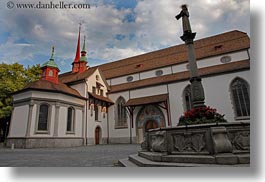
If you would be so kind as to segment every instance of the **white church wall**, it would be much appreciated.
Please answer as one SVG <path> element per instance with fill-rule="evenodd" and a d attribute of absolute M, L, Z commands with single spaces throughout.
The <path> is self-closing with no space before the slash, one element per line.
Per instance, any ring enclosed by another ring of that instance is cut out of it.
<path fill-rule="evenodd" d="M 79 103 L 84 104 L 84 101 L 83 100 L 76 97 L 75 97 L 68 95 L 59 93 L 49 92 L 39 92 L 36 91 L 32 92 L 32 97 L 35 98 L 40 98 L 44 100 L 46 99 L 49 100 L 58 100 L 70 103 L 74 103 L 78 104 Z"/>
<path fill-rule="evenodd" d="M 30 136 L 34 135 L 35 131 L 35 126 L 37 122 L 38 119 L 37 116 L 38 118 L 37 114 L 38 113 L 37 109 L 37 107 L 38 109 L 37 104 L 34 104 L 32 110 L 32 116 L 30 130 Z"/>
<path fill-rule="evenodd" d="M 78 109 L 76 109 L 75 118 L 75 124 L 74 122 L 75 126 L 74 127 L 75 137 L 82 137 L 82 125 L 83 121 L 82 110 Z"/>
<path fill-rule="evenodd" d="M 238 77 L 242 78 L 248 82 L 249 85 L 250 83 L 250 72 L 248 71 L 243 71 L 239 72 L 227 74 L 211 77 L 203 78 L 203 85 L 206 91 L 205 98 L 206 105 L 208 105 L 212 107 L 217 109 L 217 111 L 221 114 L 225 114 L 225 118 L 229 121 L 236 121 L 233 107 L 230 89 L 230 85 L 233 80 L 234 79 Z"/>
<path fill-rule="evenodd" d="M 201 68 L 208 67 L 220 64 L 226 64 L 221 62 L 221 58 L 225 56 L 230 56 L 231 58 L 231 62 L 233 62 L 249 59 L 248 53 L 245 49 L 244 51 L 236 52 L 225 54 L 219 56 L 211 57 L 198 61 L 197 62 L 198 68 Z"/>
<path fill-rule="evenodd" d="M 235 117 L 230 92 L 230 85 L 233 79 L 237 77 L 243 78 L 250 84 L 250 71 L 243 71 L 239 72 L 219 75 L 217 76 L 206 77 L 202 78 L 202 83 L 204 88 L 205 96 L 205 103 L 206 105 L 216 109 L 221 114 L 225 114 L 225 118 L 229 121 L 235 121 Z M 181 82 L 169 84 L 169 90 L 170 106 L 172 122 L 173 126 L 178 124 L 178 120 L 180 116 L 184 113 L 184 109 L 183 92 L 186 86 L 191 83 L 188 81 L 184 81 L 186 82 Z"/>
<path fill-rule="evenodd" d="M 76 90 L 80 93 L 81 96 L 86 97 L 85 88 L 86 85 L 85 82 L 81 82 L 83 83 L 74 84 L 76 85 L 71 85 L 71 89 L 72 88 Z"/>
<path fill-rule="evenodd" d="M 161 70 L 163 71 L 163 75 L 166 75 L 185 71 L 189 70 L 187 68 L 188 63 L 181 63 L 183 64 L 178 64 L 161 68 L 153 69 L 151 70 L 133 74 L 114 78 L 107 80 L 112 85 L 116 85 L 125 83 L 129 83 L 126 80 L 128 76 L 132 76 L 133 77 L 133 81 L 132 82 L 149 78 L 156 77 L 156 71 Z M 197 61 L 198 68 L 203 68 L 222 64 L 225 64 L 220 61 L 223 56 L 230 56 L 231 58 L 231 62 L 234 62 L 249 59 L 248 50 L 245 50 L 241 51 L 233 52 L 229 53 L 220 55 L 207 58 L 201 59 Z"/>
<path fill-rule="evenodd" d="M 165 85 L 158 85 L 160 86 L 148 87 L 142 88 L 134 90 L 133 89 L 130 93 L 131 98 L 136 98 L 149 96 L 162 94 L 166 94 L 167 92 L 167 86 Z"/>
<path fill-rule="evenodd" d="M 109 130 L 110 142 L 113 143 L 128 143 L 129 139 L 130 129 L 129 131 L 130 118 L 128 112 L 127 115 L 127 122 L 128 127 L 124 128 L 118 128 L 116 127 L 115 114 L 115 110 L 116 106 L 115 104 L 110 107 L 109 106 L 108 114 L 109 126 Z M 119 97 L 123 97 L 127 103 L 128 99 L 129 100 L 130 95 L 129 91 L 124 91 L 126 92 L 113 93 L 115 94 L 109 94 L 109 98 L 115 103 Z"/>
<path fill-rule="evenodd" d="M 140 80 L 140 78 L 139 73 L 135 73 L 137 74 L 132 74 L 128 75 L 115 78 L 112 78 L 111 81 L 111 85 L 116 85 L 124 83 L 128 83 L 127 78 L 129 77 L 133 77 L 132 83 L 134 81 Z"/>
<path fill-rule="evenodd" d="M 87 109 L 87 140 L 88 144 L 95 144 L 95 130 L 98 125 L 100 128 L 100 143 L 107 143 L 108 132 L 107 123 L 107 115 L 106 113 L 104 118 L 104 113 L 102 112 L 102 108 L 103 107 L 99 106 L 98 115 L 98 121 L 95 121 L 95 112 L 93 108 L 91 111 L 91 107 Z M 99 71 L 97 70 L 88 78 L 87 79 L 86 83 L 87 85 L 87 90 L 90 92 L 92 92 L 92 88 L 93 86 L 96 87 L 96 82 L 100 83 L 101 84 L 105 86 L 103 87 L 99 88 L 103 90 L 103 96 L 106 97 L 106 93 L 108 92 L 107 87 L 104 82 Z M 100 92 L 95 93 L 98 94 L 100 94 Z"/>
<path fill-rule="evenodd" d="M 172 83 L 168 85 L 169 91 L 169 98 L 170 106 L 171 118 L 172 126 L 176 126 L 178 122 L 179 117 L 183 114 L 184 110 L 183 99 L 182 95 L 185 88 L 189 83 L 189 81 L 186 81 L 182 82 Z"/>
<path fill-rule="evenodd" d="M 155 77 L 157 77 L 156 72 L 158 71 L 162 71 L 162 75 L 165 75 L 172 74 L 171 66 L 167 67 L 159 68 L 153 70 L 142 72 L 141 71 L 140 76 L 141 80 L 144 79 Z"/>
<path fill-rule="evenodd" d="M 20 106 L 14 107 L 14 109 L 12 115 L 11 125 L 9 133 L 9 137 L 25 137 L 27 128 L 28 114 L 29 110 L 29 106 L 27 105 L 22 105 L 24 106 Z"/>
<path fill-rule="evenodd" d="M 66 136 L 67 120 L 67 113 L 68 107 L 65 107 L 61 106 L 59 110 L 59 115 L 58 130 L 58 136 L 62 136 L 64 137 Z"/>

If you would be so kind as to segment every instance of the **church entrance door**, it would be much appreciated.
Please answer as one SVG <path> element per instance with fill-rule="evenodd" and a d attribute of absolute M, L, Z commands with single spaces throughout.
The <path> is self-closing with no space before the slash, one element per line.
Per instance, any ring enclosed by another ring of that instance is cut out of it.
<path fill-rule="evenodd" d="M 95 132 L 95 143 L 97 146 L 100 142 L 99 143 L 100 139 L 100 127 L 96 127 Z"/>
<path fill-rule="evenodd" d="M 150 120 L 146 122 L 145 128 L 145 132 L 149 130 L 149 129 L 153 129 L 158 128 L 158 126 L 157 122 L 153 120 Z"/>

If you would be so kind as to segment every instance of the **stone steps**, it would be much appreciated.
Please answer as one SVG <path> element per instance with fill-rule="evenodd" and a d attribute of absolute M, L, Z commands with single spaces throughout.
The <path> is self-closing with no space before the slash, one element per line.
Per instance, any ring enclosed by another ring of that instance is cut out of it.
<path fill-rule="evenodd" d="M 152 153 L 148 154 L 148 152 L 139 152 L 139 154 L 131 155 L 128 158 L 119 160 L 119 165 L 123 167 L 178 167 L 224 167 L 228 166 L 237 167 L 249 167 L 249 155 L 241 155 L 236 157 L 238 158 L 234 158 L 234 156 L 228 155 L 221 155 L 217 160 L 223 161 L 218 164 L 217 162 L 215 157 L 211 156 L 201 156 L 197 155 L 193 156 L 181 155 L 166 155 L 163 156 L 161 153 Z M 235 163 L 235 160 L 241 160 L 241 164 L 239 164 Z M 158 162 L 159 156 L 163 160 L 159 161 Z M 162 161 L 166 159 L 168 161 Z"/>
<path fill-rule="evenodd" d="M 122 167 L 139 167 L 134 163 L 132 162 L 127 158 L 123 159 L 121 159 L 118 161 L 118 165 Z"/>

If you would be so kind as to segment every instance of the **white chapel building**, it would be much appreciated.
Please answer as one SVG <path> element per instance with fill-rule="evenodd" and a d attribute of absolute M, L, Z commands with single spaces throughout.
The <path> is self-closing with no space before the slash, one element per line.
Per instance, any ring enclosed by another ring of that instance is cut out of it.
<path fill-rule="evenodd" d="M 99 144 L 124 143 L 141 143 L 147 130 L 153 128 L 176 126 L 181 115 L 191 108 L 188 63 L 186 46 L 183 44 L 137 56 L 104 64 L 91 68 L 87 64 L 85 41 L 80 52 L 80 29 L 79 32 L 76 56 L 72 64 L 72 71 L 58 75 L 60 69 L 54 59 L 53 52 L 51 58 L 41 66 L 42 72 L 41 78 L 13 94 L 13 109 L 7 145 L 11 146 L 13 144 L 18 148 L 63 147 L 81 146 Z M 225 114 L 225 119 L 231 122 L 250 121 L 250 39 L 246 33 L 235 30 L 195 41 L 194 44 L 198 67 L 205 93 L 205 104 L 216 109 L 221 114 Z"/>

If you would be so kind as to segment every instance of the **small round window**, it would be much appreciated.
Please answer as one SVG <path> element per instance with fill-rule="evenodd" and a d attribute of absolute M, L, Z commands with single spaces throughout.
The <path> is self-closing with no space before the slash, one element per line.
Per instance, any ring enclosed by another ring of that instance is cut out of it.
<path fill-rule="evenodd" d="M 128 76 L 127 78 L 127 82 L 129 82 L 133 81 L 133 77 L 132 76 Z"/>
<path fill-rule="evenodd" d="M 220 63 L 227 63 L 231 62 L 231 56 L 225 56 L 221 57 L 220 61 L 222 62 Z"/>
<path fill-rule="evenodd" d="M 96 75 L 96 79 L 98 82 L 99 78 L 99 75 Z"/>
<path fill-rule="evenodd" d="M 163 75 L 163 71 L 162 70 L 158 70 L 155 72 L 156 76 L 160 76 Z"/>

